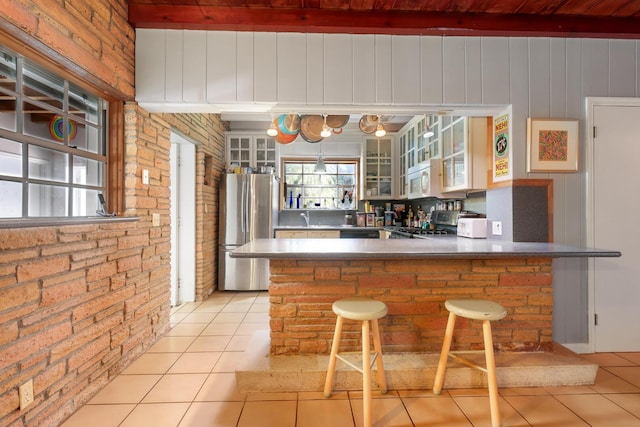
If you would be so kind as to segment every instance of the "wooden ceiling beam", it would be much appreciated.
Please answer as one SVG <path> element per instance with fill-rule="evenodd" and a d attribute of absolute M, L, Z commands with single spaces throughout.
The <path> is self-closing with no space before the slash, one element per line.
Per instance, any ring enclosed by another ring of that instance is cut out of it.
<path fill-rule="evenodd" d="M 181 29 L 286 32 L 421 35 L 519 36 L 584 37 L 619 38 L 637 38 L 640 34 L 640 18 L 574 16 L 570 15 L 553 15 L 444 13 L 392 11 L 366 11 L 313 9 L 260 8 L 176 5 L 129 4 L 129 21 L 136 28 Z"/>

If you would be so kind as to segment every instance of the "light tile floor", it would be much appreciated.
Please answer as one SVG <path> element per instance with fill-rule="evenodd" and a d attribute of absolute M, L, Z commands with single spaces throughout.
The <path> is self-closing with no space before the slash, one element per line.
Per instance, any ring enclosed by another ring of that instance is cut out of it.
<path fill-rule="evenodd" d="M 170 331 L 64 423 L 62 427 L 228 427 L 353 427 L 362 425 L 361 392 L 338 392 L 326 400 L 320 392 L 266 393 L 241 393 L 237 390 L 234 371 L 254 331 L 268 328 L 268 297 L 266 292 L 251 293 L 214 293 L 206 302 L 185 304 L 172 310 Z M 505 388 L 500 390 L 500 404 L 504 427 L 513 426 L 567 427 L 574 426 L 623 427 L 640 426 L 640 353 L 598 353 L 584 357 L 601 365 L 594 386 L 544 388 Z M 430 390 L 414 391 L 394 390 L 385 395 L 374 394 L 373 417 L 376 427 L 440 426 L 453 427 L 490 426 L 487 395 L 485 389 L 468 390 L 444 390 L 440 396 L 434 396 Z"/>

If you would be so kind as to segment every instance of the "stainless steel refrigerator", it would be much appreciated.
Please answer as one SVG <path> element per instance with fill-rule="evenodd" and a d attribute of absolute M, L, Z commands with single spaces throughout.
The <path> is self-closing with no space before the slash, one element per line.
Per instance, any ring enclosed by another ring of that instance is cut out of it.
<path fill-rule="evenodd" d="M 268 289 L 269 277 L 269 263 L 267 259 L 247 259 L 231 258 L 230 253 L 236 248 L 256 238 L 273 238 L 274 227 L 278 220 L 279 183 L 275 175 L 269 174 L 223 174 L 221 178 L 220 196 L 218 286 L 219 290 L 251 291 Z"/>

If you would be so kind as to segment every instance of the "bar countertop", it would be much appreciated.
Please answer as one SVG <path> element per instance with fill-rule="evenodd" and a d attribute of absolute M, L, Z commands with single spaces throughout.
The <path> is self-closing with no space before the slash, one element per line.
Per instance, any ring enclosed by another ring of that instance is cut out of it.
<path fill-rule="evenodd" d="M 453 236 L 415 239 L 316 239 L 312 238 L 294 239 L 285 238 L 273 239 L 256 239 L 234 250 L 230 256 L 239 258 L 306 259 L 334 259 L 338 258 L 363 259 L 379 258 L 392 259 L 482 258 L 545 257 L 557 258 L 566 257 L 620 257 L 622 252 L 613 250 L 579 247 L 553 243 L 523 242 L 515 242 L 487 239 L 472 239 Z"/>

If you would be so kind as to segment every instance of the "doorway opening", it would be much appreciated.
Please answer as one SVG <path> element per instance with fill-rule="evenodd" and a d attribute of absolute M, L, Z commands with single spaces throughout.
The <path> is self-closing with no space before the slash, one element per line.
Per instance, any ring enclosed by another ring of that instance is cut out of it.
<path fill-rule="evenodd" d="M 195 301 L 195 243 L 196 235 L 195 224 L 196 220 L 195 209 L 195 185 L 196 155 L 195 144 L 173 131 L 171 137 L 170 163 L 171 221 L 171 307 Z"/>

